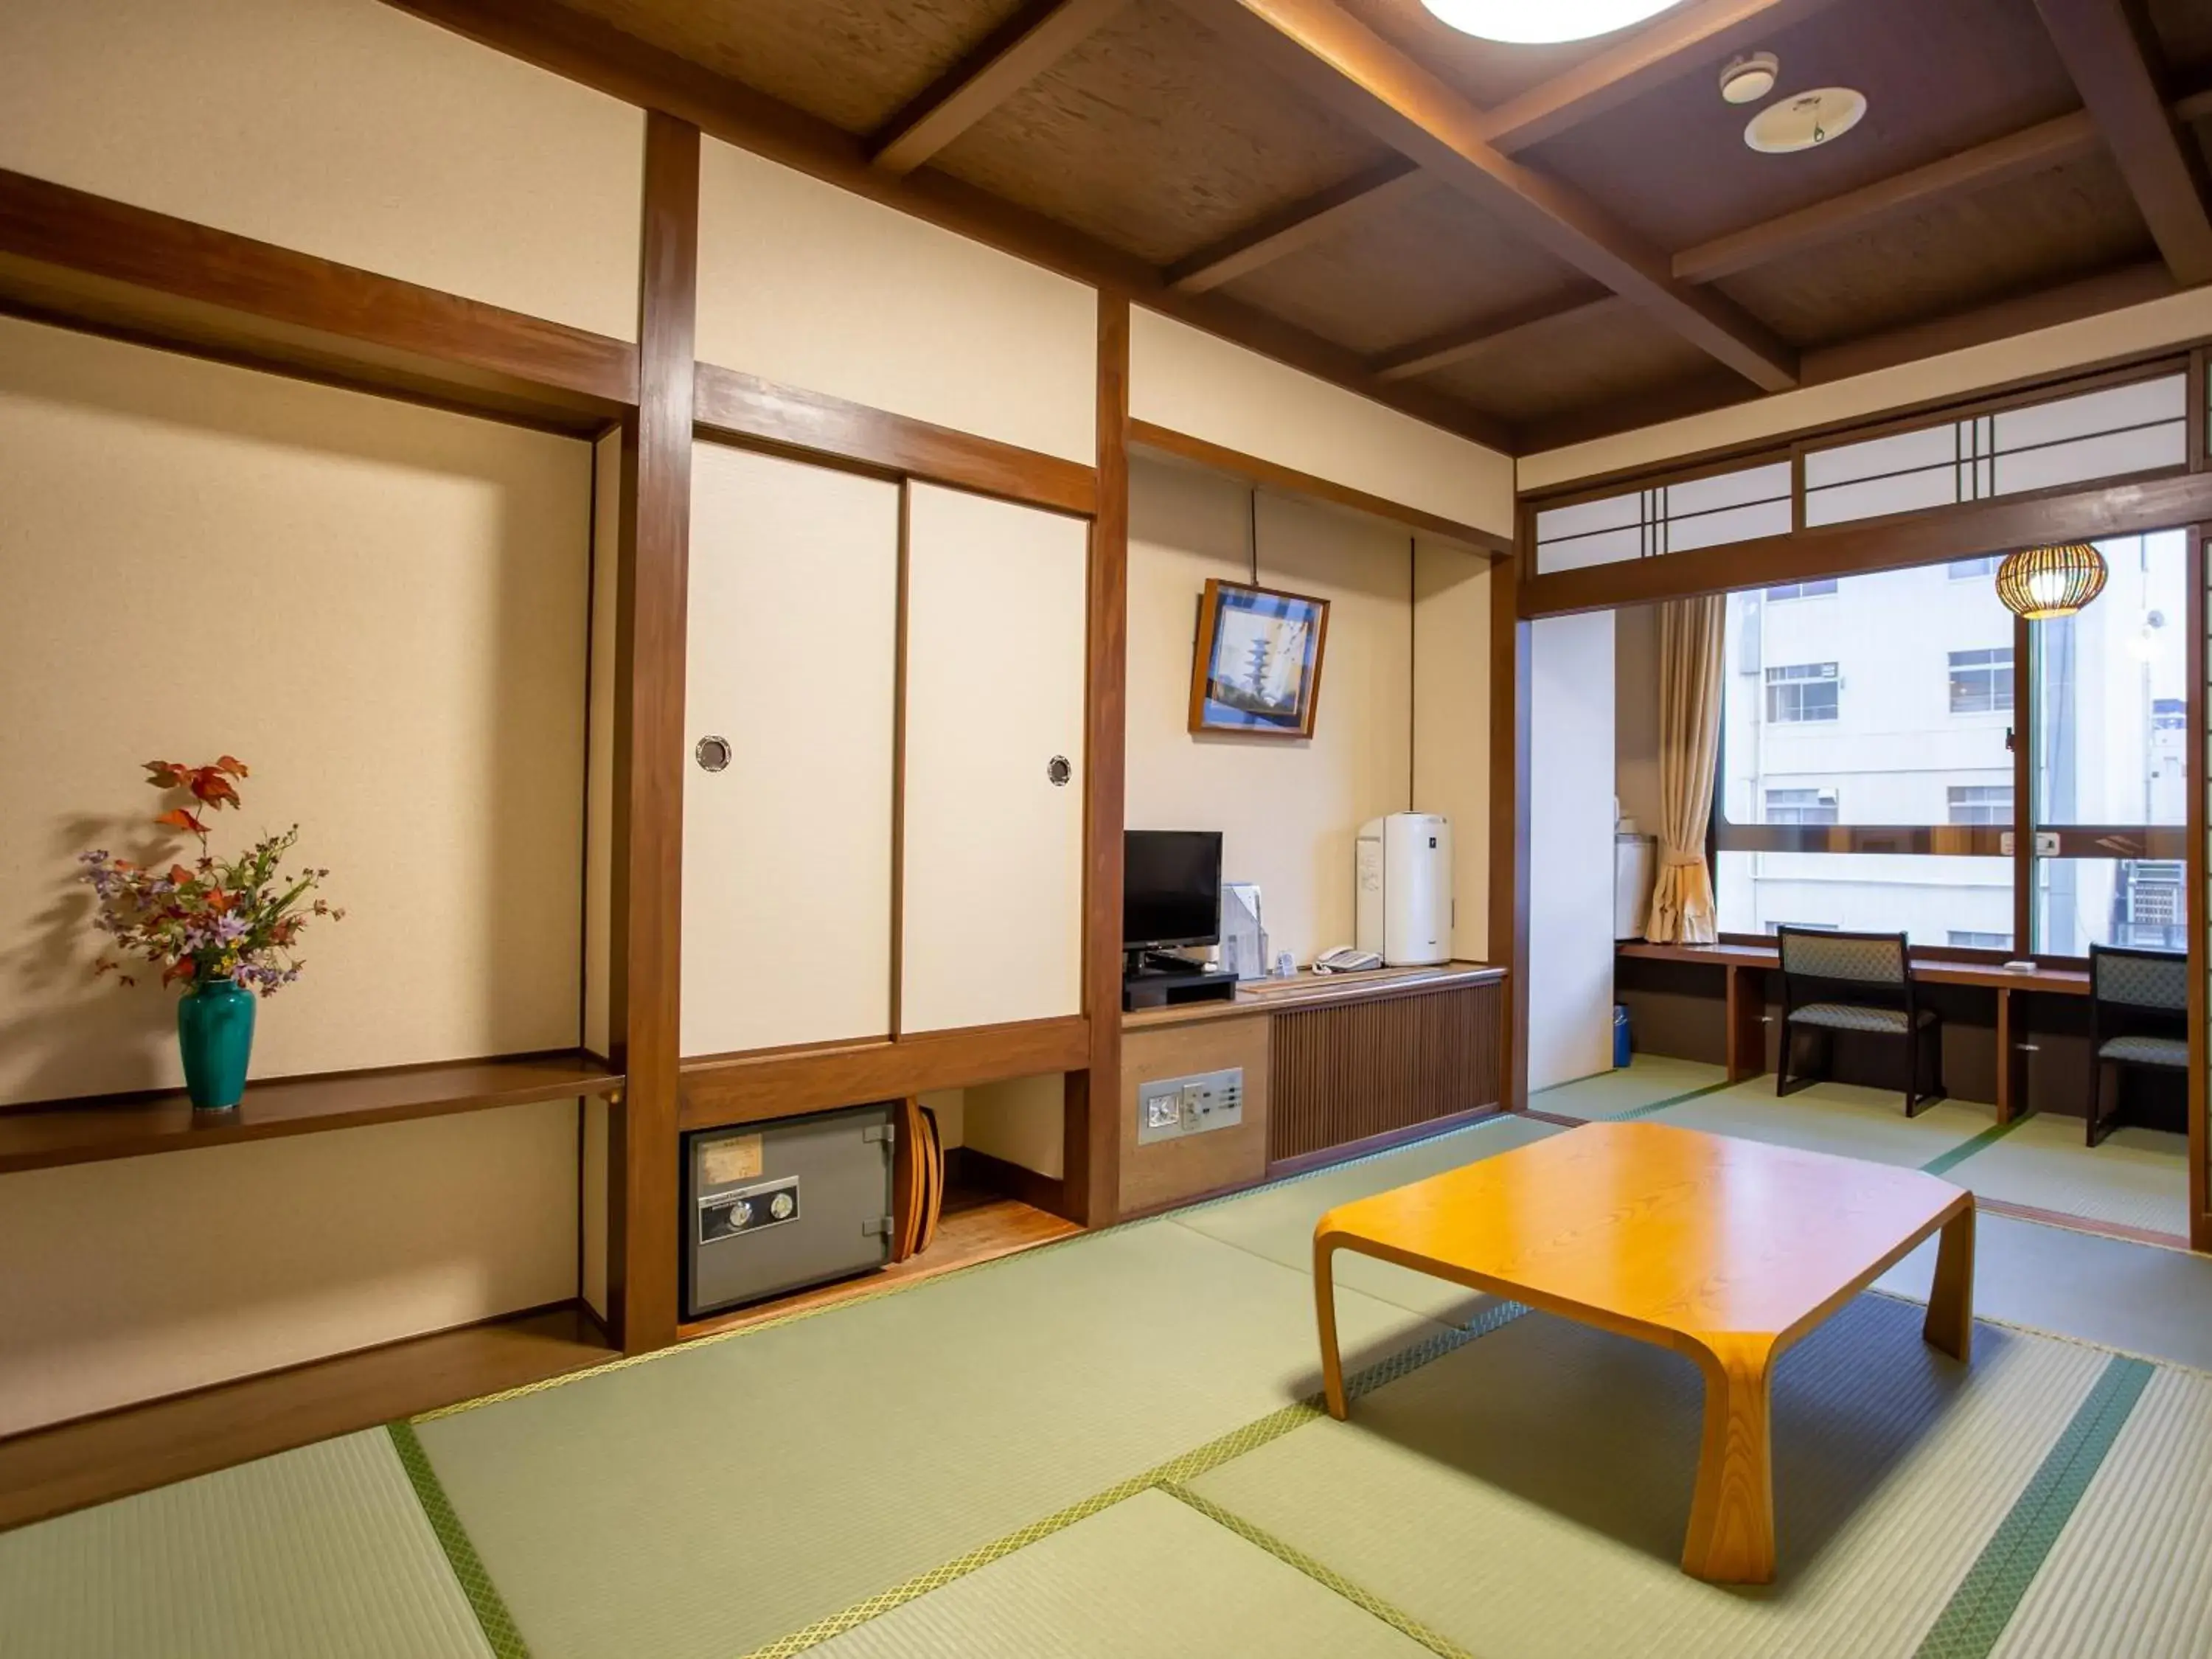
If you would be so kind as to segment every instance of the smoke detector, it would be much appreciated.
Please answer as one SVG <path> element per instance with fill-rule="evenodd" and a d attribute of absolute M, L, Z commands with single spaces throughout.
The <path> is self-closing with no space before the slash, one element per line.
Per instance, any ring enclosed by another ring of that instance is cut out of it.
<path fill-rule="evenodd" d="M 1754 116 L 1745 130 L 1745 142 L 1753 150 L 1767 154 L 1793 154 L 1820 146 L 1852 130 L 1864 117 L 1869 104 L 1863 94 L 1852 88 L 1831 87 L 1801 94 L 1775 103 Z"/>
<path fill-rule="evenodd" d="M 1765 98 L 1771 91 L 1778 78 L 1778 58 L 1770 52 L 1760 52 L 1733 58 L 1720 73 L 1719 86 L 1723 100 L 1732 105 L 1753 104 Z"/>

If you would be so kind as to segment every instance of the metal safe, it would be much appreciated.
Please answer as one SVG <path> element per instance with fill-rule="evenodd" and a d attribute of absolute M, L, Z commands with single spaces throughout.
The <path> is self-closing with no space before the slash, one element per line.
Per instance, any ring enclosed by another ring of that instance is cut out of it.
<path fill-rule="evenodd" d="M 892 1160 L 896 1106 L 885 1102 L 772 1122 L 690 1133 L 685 1138 L 684 1317 L 692 1319 L 883 1266 L 890 1260 L 893 1233 Z"/>

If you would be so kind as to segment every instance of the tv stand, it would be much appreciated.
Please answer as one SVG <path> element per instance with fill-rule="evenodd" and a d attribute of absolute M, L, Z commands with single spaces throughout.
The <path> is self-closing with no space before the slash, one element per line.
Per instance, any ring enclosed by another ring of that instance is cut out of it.
<path fill-rule="evenodd" d="M 1218 1000 L 1234 1000 L 1238 980 L 1233 972 L 1206 969 L 1179 957 L 1161 956 L 1144 951 L 1131 951 L 1126 957 L 1122 1002 L 1124 1011 Z"/>

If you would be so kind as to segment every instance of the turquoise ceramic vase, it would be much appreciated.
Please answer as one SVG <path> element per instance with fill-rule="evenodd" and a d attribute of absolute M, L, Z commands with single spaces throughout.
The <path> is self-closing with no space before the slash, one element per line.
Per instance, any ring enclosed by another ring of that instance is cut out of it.
<path fill-rule="evenodd" d="M 179 1039 L 188 1095 L 194 1109 L 211 1110 L 234 1108 L 241 1099 L 248 1070 L 255 1021 L 255 997 L 250 990 L 230 979 L 195 981 L 178 1002 Z"/>

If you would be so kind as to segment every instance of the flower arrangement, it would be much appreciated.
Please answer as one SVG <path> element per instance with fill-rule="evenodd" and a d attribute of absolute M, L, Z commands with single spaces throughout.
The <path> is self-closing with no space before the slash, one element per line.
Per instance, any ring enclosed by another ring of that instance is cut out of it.
<path fill-rule="evenodd" d="M 121 948 L 161 969 L 163 986 L 182 979 L 198 986 L 228 981 L 267 996 L 297 979 L 303 965 L 294 951 L 310 917 L 341 920 L 344 913 L 313 894 L 329 871 L 307 868 L 287 875 L 280 867 L 299 839 L 297 824 L 277 836 L 265 835 L 235 859 L 219 860 L 210 851 L 208 816 L 241 805 L 235 782 L 250 775 L 246 764 L 226 754 L 210 765 L 194 767 L 171 762 L 147 763 L 148 783 L 164 792 L 183 792 L 190 799 L 152 820 L 156 826 L 198 838 L 199 854 L 189 866 L 173 861 L 165 869 L 119 859 L 103 848 L 81 854 L 82 879 L 94 889 L 100 906 L 93 924 Z M 103 955 L 94 969 L 96 976 L 113 973 L 124 986 L 136 983 L 114 957 Z"/>

